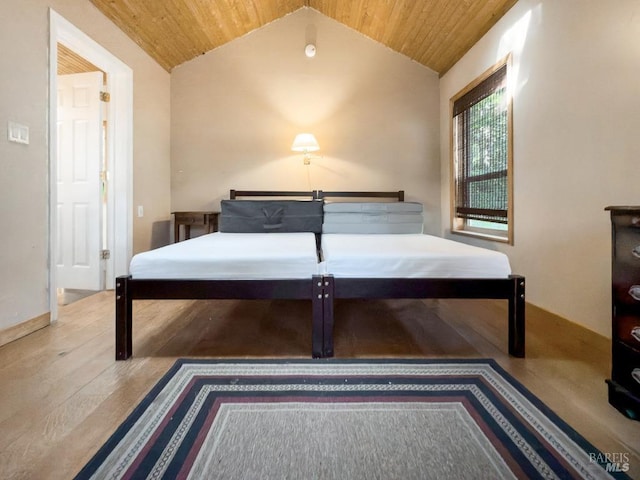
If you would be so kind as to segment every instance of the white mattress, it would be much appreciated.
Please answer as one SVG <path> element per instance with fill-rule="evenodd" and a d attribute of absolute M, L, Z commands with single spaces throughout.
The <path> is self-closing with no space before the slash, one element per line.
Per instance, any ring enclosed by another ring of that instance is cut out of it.
<path fill-rule="evenodd" d="M 135 255 L 130 264 L 130 273 L 133 279 L 241 279 L 249 280 L 262 279 L 309 279 L 319 271 L 316 250 L 315 235 L 311 233 L 228 233 L 216 232 Z"/>
<path fill-rule="evenodd" d="M 424 234 L 322 234 L 323 272 L 339 277 L 361 278 L 365 277 L 382 278 L 507 278 L 511 271 L 507 256 L 502 253 Z"/>

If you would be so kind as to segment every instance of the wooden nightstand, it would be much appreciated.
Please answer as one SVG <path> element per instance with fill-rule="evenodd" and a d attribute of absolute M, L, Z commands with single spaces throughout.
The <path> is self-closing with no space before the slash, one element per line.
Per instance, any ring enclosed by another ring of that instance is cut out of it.
<path fill-rule="evenodd" d="M 186 212 L 181 211 L 177 212 L 172 212 L 174 216 L 174 242 L 180 242 L 180 226 L 184 225 L 185 240 L 190 238 L 190 232 L 191 226 L 204 226 L 205 229 L 205 233 L 211 233 L 218 230 L 218 220 L 219 212 L 211 211 L 198 211 Z"/>

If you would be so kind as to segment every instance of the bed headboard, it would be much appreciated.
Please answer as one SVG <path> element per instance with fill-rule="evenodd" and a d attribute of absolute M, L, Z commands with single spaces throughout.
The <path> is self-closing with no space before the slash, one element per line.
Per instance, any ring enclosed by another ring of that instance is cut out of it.
<path fill-rule="evenodd" d="M 400 202 L 404 201 L 404 190 L 396 191 L 384 191 L 380 192 L 368 191 L 326 191 L 318 190 L 316 193 L 318 199 L 335 198 L 359 198 L 363 199 L 368 198 L 374 198 L 378 199 L 382 198 L 395 199 Z"/>
<path fill-rule="evenodd" d="M 240 190 L 230 189 L 230 199 L 234 200 L 240 197 L 301 197 L 305 198 L 308 197 L 312 199 L 317 199 L 316 191 L 269 191 L 247 190 Z"/>
<path fill-rule="evenodd" d="M 230 189 L 230 199 L 236 199 L 240 197 L 298 197 L 322 200 L 328 198 L 357 198 L 364 199 L 368 198 L 385 199 L 394 199 L 400 202 L 404 202 L 404 190 L 396 191 L 325 191 L 321 190 L 307 191 L 271 191 L 249 190 L 240 190 Z"/>

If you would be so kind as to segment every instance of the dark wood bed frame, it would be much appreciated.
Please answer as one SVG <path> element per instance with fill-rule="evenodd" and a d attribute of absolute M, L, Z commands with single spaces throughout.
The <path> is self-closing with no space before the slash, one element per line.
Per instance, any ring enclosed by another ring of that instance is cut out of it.
<path fill-rule="evenodd" d="M 525 278 L 519 275 L 513 275 L 505 279 L 405 278 L 342 278 L 331 275 L 315 275 L 310 279 L 256 280 L 192 280 L 134 279 L 130 276 L 116 277 L 116 360 L 126 360 L 132 356 L 132 320 L 133 300 L 166 299 L 306 299 L 312 302 L 312 357 L 316 358 L 333 357 L 334 304 L 336 299 L 458 298 L 475 299 L 504 299 L 508 301 L 508 353 L 516 357 L 525 357 Z M 389 192 L 259 191 L 230 190 L 230 198 L 247 197 L 297 197 L 321 200 L 328 198 L 386 198 L 404 202 L 404 191 Z"/>

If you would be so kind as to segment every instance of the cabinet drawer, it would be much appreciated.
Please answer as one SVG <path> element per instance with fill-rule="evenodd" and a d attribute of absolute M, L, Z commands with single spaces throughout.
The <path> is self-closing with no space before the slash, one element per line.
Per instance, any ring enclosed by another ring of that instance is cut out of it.
<path fill-rule="evenodd" d="M 613 348 L 612 379 L 631 392 L 635 395 L 640 397 L 640 351 L 630 348 L 622 343 L 614 340 Z"/>
<path fill-rule="evenodd" d="M 640 214 L 638 215 L 624 215 L 615 217 L 617 221 L 614 231 L 614 239 L 612 265 L 613 300 L 615 304 L 636 305 L 640 310 Z M 617 225 L 621 222 L 625 225 Z"/>
<path fill-rule="evenodd" d="M 628 265 L 634 268 L 640 268 L 640 222 L 636 222 L 636 219 L 640 219 L 640 215 L 634 216 L 623 216 L 622 218 L 627 219 L 622 226 L 618 221 L 614 223 L 613 235 L 614 237 L 613 253 L 614 269 L 618 266 L 622 267 Z"/>
<path fill-rule="evenodd" d="M 620 227 L 625 228 L 636 228 L 640 230 L 640 207 L 627 207 L 623 209 L 617 209 L 614 207 L 609 207 L 612 211 L 612 223 L 616 228 Z"/>
<path fill-rule="evenodd" d="M 205 225 L 206 215 L 199 213 L 175 213 L 175 222 L 185 225 Z"/>
<path fill-rule="evenodd" d="M 625 281 L 617 280 L 613 282 L 613 301 L 616 306 L 620 306 L 625 310 L 631 310 L 640 315 L 640 279 L 632 279 Z"/>
<path fill-rule="evenodd" d="M 614 341 L 617 340 L 635 349 L 640 351 L 640 316 L 628 315 L 619 315 L 614 320 Z"/>

